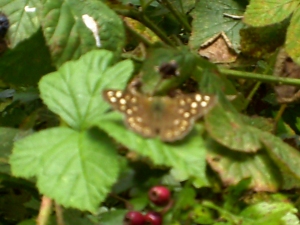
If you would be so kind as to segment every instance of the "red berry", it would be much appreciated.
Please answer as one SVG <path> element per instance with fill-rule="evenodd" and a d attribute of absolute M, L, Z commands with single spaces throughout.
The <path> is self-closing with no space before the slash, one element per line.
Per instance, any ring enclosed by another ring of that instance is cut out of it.
<path fill-rule="evenodd" d="M 145 223 L 143 224 L 148 225 L 161 225 L 162 223 L 162 218 L 161 214 L 160 214 L 156 212 L 151 212 L 151 211 L 147 213 L 144 218 L 145 218 Z"/>
<path fill-rule="evenodd" d="M 170 194 L 171 196 L 169 189 L 163 186 L 155 186 L 151 188 L 148 193 L 148 196 L 151 202 L 153 202 L 155 205 L 162 206 L 166 205 L 170 200 Z"/>
<path fill-rule="evenodd" d="M 144 215 L 137 211 L 129 211 L 125 216 L 123 221 L 123 225 L 143 225 L 145 220 Z"/>

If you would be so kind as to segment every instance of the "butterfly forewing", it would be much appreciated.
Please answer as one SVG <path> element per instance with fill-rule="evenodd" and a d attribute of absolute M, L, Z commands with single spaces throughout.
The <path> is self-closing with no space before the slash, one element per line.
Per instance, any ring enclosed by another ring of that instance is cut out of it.
<path fill-rule="evenodd" d="M 111 104 L 114 109 L 119 111 L 125 115 L 125 123 L 129 128 L 145 137 L 149 137 L 149 138 L 157 136 L 157 130 L 155 125 L 154 127 L 151 111 L 151 107 L 152 103 L 151 98 L 147 98 L 140 95 L 134 94 L 128 91 L 123 92 L 115 90 L 108 90 L 103 92 L 104 99 Z"/>
<path fill-rule="evenodd" d="M 159 136 L 162 141 L 172 142 L 181 139 L 191 130 L 195 120 L 204 115 L 215 103 L 215 97 L 200 94 L 200 93 L 180 95 L 173 98 L 167 97 L 149 97 L 127 91 L 124 92 L 116 90 L 108 90 L 103 92 L 104 99 L 111 104 L 113 108 L 121 112 L 125 115 L 125 123 L 129 128 L 145 137 L 152 137 Z"/>

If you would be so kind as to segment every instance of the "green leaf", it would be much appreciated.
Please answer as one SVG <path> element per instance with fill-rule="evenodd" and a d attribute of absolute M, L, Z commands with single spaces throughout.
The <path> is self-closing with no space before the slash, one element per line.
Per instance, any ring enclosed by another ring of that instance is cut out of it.
<path fill-rule="evenodd" d="M 283 45 L 285 39 L 285 35 L 288 25 L 289 21 L 285 19 L 284 21 L 271 26 L 259 27 L 250 27 L 240 30 L 241 40 L 240 42 L 241 46 L 241 51 L 247 55 L 257 58 L 261 58 L 266 55 L 270 53 L 275 51 L 278 47 Z M 276 39 L 273 38 L 276 37 Z"/>
<path fill-rule="evenodd" d="M 272 132 L 273 132 L 274 126 L 274 122 L 271 118 L 267 118 L 258 116 L 251 116 L 241 115 L 244 122 L 249 125 L 252 126 L 253 126 L 263 131 Z"/>
<path fill-rule="evenodd" d="M 18 225 L 36 225 L 36 220 L 34 219 L 28 219 L 30 220 L 25 220 L 17 224 Z"/>
<path fill-rule="evenodd" d="M 113 210 L 115 211 L 111 211 L 101 214 L 101 225 L 113 225 L 122 224 L 125 214 L 128 211 L 124 210 Z"/>
<path fill-rule="evenodd" d="M 211 210 L 201 205 L 196 205 L 191 214 L 191 217 L 194 222 L 198 224 L 214 224 L 215 219 L 214 216 L 214 212 Z"/>
<path fill-rule="evenodd" d="M 189 45 L 193 50 L 198 51 L 201 45 L 222 32 L 224 32 L 231 42 L 235 50 L 238 51 L 239 44 L 240 38 L 239 34 L 239 30 L 245 26 L 241 20 L 234 19 L 224 15 L 223 13 L 238 16 L 242 16 L 246 3 L 246 1 L 223 0 L 221 1 L 202 0 L 198 1 L 192 13 L 193 18 L 192 27 L 192 34 L 189 41 Z"/>
<path fill-rule="evenodd" d="M 50 53 L 47 47 L 46 47 L 44 38 L 41 30 L 39 30 L 29 38 L 22 42 L 17 45 L 14 49 L 6 51 L 1 58 L 0 65 L 0 78 L 4 81 L 16 85 L 36 85 L 40 78 L 44 75 L 55 70 L 55 69 L 52 65 Z"/>
<path fill-rule="evenodd" d="M 17 129 L 11 128 L 0 127 L 0 172 L 5 173 L 10 173 L 10 168 L 8 160 L 12 150 L 14 141 L 15 141 L 21 137 L 26 135 L 26 132 L 23 132 Z"/>
<path fill-rule="evenodd" d="M 100 1 L 87 1 L 67 0 L 63 1 L 59 0 L 47 0 L 43 6 L 42 21 L 43 21 L 42 25 L 45 37 L 49 46 L 54 62 L 58 66 L 71 59 L 77 59 L 83 54 L 93 49 L 102 48 L 113 51 L 117 55 L 120 53 L 124 44 L 125 37 L 125 33 L 122 21 L 115 12 Z M 96 23 L 97 31 L 92 32 L 85 24 L 83 18 L 84 15 Z M 95 39 L 100 38 L 100 47 Z"/>
<path fill-rule="evenodd" d="M 264 26 L 272 24 L 278 23 L 289 17 L 292 12 L 296 9 L 299 4 L 299 0 L 251 0 L 249 5 L 247 7 L 246 12 L 245 12 L 243 21 L 247 24 L 253 26 Z"/>
<path fill-rule="evenodd" d="M 261 203 L 254 204 L 248 207 L 242 211 L 241 216 L 247 217 L 253 221 L 254 222 L 250 224 L 269 225 L 297 225 L 299 224 L 299 220 L 295 214 L 293 214 L 297 212 L 297 209 L 293 207 L 290 203 L 286 202 L 259 202 Z"/>
<path fill-rule="evenodd" d="M 235 185 L 242 180 L 246 178 L 251 178 L 251 184 L 248 186 L 256 191 L 276 191 L 279 187 L 281 183 L 281 174 L 277 167 L 268 156 L 264 151 L 260 151 L 254 154 L 249 154 L 240 152 L 232 151 L 218 144 L 210 139 L 206 139 L 207 155 L 207 160 L 210 165 L 219 175 L 223 183 L 227 185 Z"/>
<path fill-rule="evenodd" d="M 106 50 L 95 50 L 86 54 L 76 61 L 72 61 L 65 64 L 56 72 L 44 76 L 39 83 L 39 88 L 41 93 L 41 97 L 48 107 L 51 110 L 59 115 L 72 127 L 76 129 L 83 129 L 91 126 L 101 119 L 101 116 L 109 107 L 102 98 L 102 90 L 105 88 L 123 89 L 133 70 L 133 64 L 129 59 L 112 66 L 113 60 L 113 54 Z"/>
<path fill-rule="evenodd" d="M 207 185 L 208 183 L 205 172 L 206 163 L 205 162 L 205 158 L 206 150 L 202 139 L 199 133 L 194 130 L 183 140 L 172 144 L 162 142 L 158 139 L 146 139 L 136 134 L 129 130 L 124 126 L 119 113 L 110 113 L 97 125 L 116 140 L 129 149 L 148 157 L 157 165 L 163 165 L 172 167 L 172 168 L 181 172 L 182 176 L 187 177 L 196 177 L 202 180 L 202 185 Z"/>
<path fill-rule="evenodd" d="M 87 215 L 82 215 L 84 214 L 80 211 L 79 211 L 72 209 L 66 209 L 68 210 L 64 210 L 64 220 L 66 224 L 67 225 L 94 225 L 97 223 L 92 222 L 88 217 Z"/>
<path fill-rule="evenodd" d="M 227 111 L 222 107 L 220 105 L 216 105 L 205 117 L 205 124 L 208 131 L 211 136 L 217 141 L 223 145 L 233 150 L 245 152 L 255 152 L 262 147 L 257 133 L 253 130 L 251 126 L 247 126 L 241 119 L 239 113 L 234 113 Z"/>
<path fill-rule="evenodd" d="M 300 155 L 299 151 L 293 148 L 287 144 L 283 142 L 280 138 L 266 132 L 261 132 L 259 133 L 261 141 L 264 145 L 270 156 L 278 165 L 283 171 L 288 173 L 299 180 L 298 182 L 300 183 L 300 174 L 299 167 L 300 159 Z"/>
<path fill-rule="evenodd" d="M 53 199 L 58 203 L 68 207 L 72 207 L 84 210 L 95 212 L 100 202 L 104 200 L 112 185 L 116 181 L 118 174 L 118 161 L 116 152 L 113 144 L 108 141 L 108 137 L 103 133 L 96 130 L 92 130 L 79 133 L 67 128 L 59 127 L 61 128 L 54 128 L 42 131 L 16 142 L 10 160 L 12 171 L 15 176 L 21 176 L 27 178 L 37 176 L 37 185 L 40 192 Z"/>
<path fill-rule="evenodd" d="M 9 42 L 11 47 L 15 47 L 18 43 L 28 38 L 34 34 L 38 29 L 40 27 L 40 23 L 37 16 L 37 12 L 39 9 L 40 4 L 40 0 L 0 0 L 0 7 L 1 11 L 5 13 L 8 17 L 10 24 L 8 35 Z"/>
<path fill-rule="evenodd" d="M 300 7 L 298 7 L 296 11 L 294 13 L 290 22 L 290 24 L 287 31 L 285 45 L 285 49 L 288 54 L 296 63 L 300 64 L 300 46 L 299 42 L 300 26 Z"/>

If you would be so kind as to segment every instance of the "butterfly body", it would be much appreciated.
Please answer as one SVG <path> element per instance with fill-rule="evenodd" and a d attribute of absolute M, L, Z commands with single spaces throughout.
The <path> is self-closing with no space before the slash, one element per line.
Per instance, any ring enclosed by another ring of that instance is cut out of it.
<path fill-rule="evenodd" d="M 145 96 L 135 92 L 115 90 L 106 90 L 102 93 L 104 98 L 114 109 L 119 111 L 125 115 L 125 124 L 132 130 L 147 138 L 151 138 L 159 136 L 162 141 L 171 142 L 181 139 L 189 133 L 193 126 L 195 120 L 202 116 L 214 105 L 215 97 L 200 94 L 200 93 L 187 94 L 176 96 L 172 98 L 167 96 L 160 97 L 156 96 L 152 97 Z"/>

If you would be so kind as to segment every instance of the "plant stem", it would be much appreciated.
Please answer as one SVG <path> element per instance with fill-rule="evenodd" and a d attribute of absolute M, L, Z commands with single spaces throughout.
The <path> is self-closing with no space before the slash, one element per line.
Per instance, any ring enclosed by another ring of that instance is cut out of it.
<path fill-rule="evenodd" d="M 280 108 L 275 117 L 274 121 L 273 134 L 276 134 L 277 128 L 278 123 L 284 112 L 287 106 L 287 104 L 282 104 L 280 107 Z"/>
<path fill-rule="evenodd" d="M 37 218 L 37 225 L 46 225 L 49 219 L 50 213 L 51 215 L 52 207 L 52 200 L 49 198 L 45 196 L 43 196 L 42 199 L 40 208 L 38 217 Z"/>
<path fill-rule="evenodd" d="M 166 6 L 174 16 L 175 16 L 185 29 L 186 31 L 191 32 L 191 30 L 192 30 L 190 25 L 187 21 L 185 17 L 183 17 L 181 13 L 173 6 L 174 5 L 170 3 L 169 0 L 162 0 L 160 1 L 166 5 Z"/>
<path fill-rule="evenodd" d="M 291 78 L 277 77 L 276 76 L 260 74 L 247 72 L 242 71 L 238 71 L 227 69 L 219 68 L 219 71 L 224 74 L 225 74 L 229 77 L 238 78 L 251 79 L 263 82 L 272 83 L 276 83 L 283 84 L 287 85 L 300 86 L 300 79 Z"/>
<path fill-rule="evenodd" d="M 59 204 L 55 203 L 55 209 L 56 215 L 57 225 L 65 225 L 63 217 L 63 210 L 61 206 Z"/>

